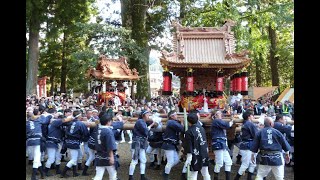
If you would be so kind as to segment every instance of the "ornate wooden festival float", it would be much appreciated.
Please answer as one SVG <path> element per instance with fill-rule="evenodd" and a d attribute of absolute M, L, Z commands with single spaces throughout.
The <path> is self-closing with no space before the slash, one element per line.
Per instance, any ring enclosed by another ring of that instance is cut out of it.
<path fill-rule="evenodd" d="M 239 93 L 243 95 L 248 95 L 248 81 L 247 72 L 238 72 L 250 64 L 250 59 L 247 57 L 248 51 L 246 50 L 236 54 L 235 49 L 235 38 L 231 28 L 235 23 L 229 20 L 220 28 L 210 27 L 183 27 L 175 21 L 174 26 L 176 31 L 173 35 L 173 50 L 170 54 L 166 51 L 162 51 L 162 55 L 160 61 L 164 69 L 163 76 L 163 95 L 171 95 L 171 72 L 179 77 L 181 81 L 180 95 L 181 99 L 181 106 L 187 110 L 194 109 L 203 110 L 208 113 L 208 109 L 215 109 L 213 108 L 223 109 L 226 103 L 225 88 L 226 79 L 230 78 L 230 91 L 231 95 Z"/>
<path fill-rule="evenodd" d="M 126 95 L 131 94 L 131 88 L 135 89 L 136 83 L 135 83 L 139 78 L 138 73 L 136 69 L 130 69 L 128 65 L 127 61 L 125 57 L 121 57 L 117 59 L 108 58 L 104 55 L 100 55 L 97 62 L 96 67 L 90 67 L 87 71 L 86 77 L 91 81 L 88 84 L 88 89 L 93 95 L 97 95 L 97 105 L 101 105 L 103 102 L 107 102 L 111 99 L 116 98 L 114 97 L 119 97 L 121 104 L 126 100 Z"/>
<path fill-rule="evenodd" d="M 241 72 L 251 61 L 248 57 L 248 51 L 244 50 L 239 53 L 235 52 L 236 47 L 234 34 L 231 29 L 236 24 L 232 21 L 228 19 L 222 27 L 184 27 L 176 22 L 173 25 L 175 29 L 173 36 L 173 52 L 162 51 L 162 55 L 160 61 L 164 69 L 163 76 L 163 95 L 171 95 L 171 84 L 172 74 L 179 76 L 181 81 L 180 96 L 181 100 L 180 105 L 188 111 L 192 109 L 197 109 L 205 115 L 211 109 L 224 109 L 227 104 L 226 94 L 233 95 L 248 95 L 248 73 L 245 71 Z M 205 125 L 208 143 L 211 144 L 211 139 L 210 128 L 212 120 L 204 117 L 201 120 Z M 230 88 L 227 92 L 225 88 L 226 82 Z M 225 117 L 225 120 L 230 120 L 230 117 Z M 211 158 L 213 158 L 213 153 L 210 153 Z"/>

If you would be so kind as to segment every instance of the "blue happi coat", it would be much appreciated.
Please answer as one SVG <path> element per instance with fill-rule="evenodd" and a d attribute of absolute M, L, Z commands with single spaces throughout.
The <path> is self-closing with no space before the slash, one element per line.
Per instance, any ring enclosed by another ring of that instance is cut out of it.
<path fill-rule="evenodd" d="M 162 149 L 167 150 L 177 150 L 177 146 L 179 143 L 180 138 L 179 137 L 180 133 L 184 131 L 183 126 L 178 121 L 174 120 L 169 120 L 168 119 L 166 128 L 162 136 L 163 136 L 163 143 L 161 147 Z"/>
<path fill-rule="evenodd" d="M 274 122 L 274 127 L 272 127 L 280 131 L 285 136 L 287 141 L 288 141 L 290 145 L 293 145 L 293 137 L 291 136 L 292 126 L 288 125 L 285 125 L 279 122 Z"/>
<path fill-rule="evenodd" d="M 239 149 L 242 150 L 249 150 L 252 144 L 253 140 L 255 137 L 258 130 L 257 126 L 249 120 L 245 120 L 242 127 L 241 128 L 241 140 Z"/>
<path fill-rule="evenodd" d="M 188 128 L 188 129 L 185 133 L 185 153 L 191 153 L 192 155 L 191 167 L 191 171 L 199 171 L 201 170 L 203 166 L 208 166 L 208 162 L 209 158 L 208 153 L 208 146 L 205 132 L 204 128 L 197 123 Z"/>
<path fill-rule="evenodd" d="M 138 119 L 135 124 L 134 126 L 133 133 L 133 138 L 131 146 L 132 149 L 137 149 L 135 150 L 142 149 L 146 149 L 147 147 L 147 142 L 148 130 L 146 122 L 142 119 Z"/>
<path fill-rule="evenodd" d="M 115 141 L 114 135 L 111 129 L 107 126 L 99 126 L 97 129 L 95 137 L 95 147 L 96 151 L 95 158 L 95 165 L 98 166 L 111 166 L 110 161 L 110 151 L 112 151 L 114 152 L 115 162 L 117 161 L 116 158 L 116 153 L 117 147 Z"/>
<path fill-rule="evenodd" d="M 80 149 L 80 143 L 88 141 L 89 136 L 89 132 L 85 124 L 77 119 L 75 119 L 70 122 L 69 122 L 65 133 L 66 137 L 65 139 L 66 147 L 72 149 Z"/>
<path fill-rule="evenodd" d="M 27 146 L 34 146 L 39 145 L 41 144 L 42 132 L 41 125 L 42 127 L 43 121 L 44 119 L 40 117 L 33 117 L 35 118 L 30 118 L 30 119 L 26 121 L 26 130 Z"/>
<path fill-rule="evenodd" d="M 258 161 L 257 163 L 259 163 L 263 165 L 275 166 L 279 166 L 283 164 L 283 155 L 282 150 L 286 151 L 286 152 L 290 150 L 290 146 L 289 144 L 281 132 L 271 127 L 266 127 L 258 131 L 254 139 L 252 145 L 250 149 L 252 152 L 257 153 L 259 149 Z"/>
<path fill-rule="evenodd" d="M 211 130 L 212 146 L 213 150 L 227 149 L 227 144 L 226 129 L 229 129 L 230 127 L 230 126 L 229 122 L 224 121 L 221 119 L 215 119 L 212 121 Z"/>
<path fill-rule="evenodd" d="M 46 141 L 46 147 L 49 148 L 54 148 L 58 149 L 58 142 L 59 144 L 62 140 L 63 134 L 64 136 L 62 125 L 67 124 L 62 122 L 62 119 L 53 119 L 53 121 L 49 124 L 48 129 L 48 135 Z"/>

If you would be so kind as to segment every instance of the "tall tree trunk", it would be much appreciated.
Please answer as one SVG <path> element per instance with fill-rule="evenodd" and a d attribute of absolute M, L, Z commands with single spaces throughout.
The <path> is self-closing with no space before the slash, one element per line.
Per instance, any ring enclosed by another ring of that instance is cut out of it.
<path fill-rule="evenodd" d="M 121 11 L 122 27 L 126 28 L 127 30 L 131 30 L 132 28 L 132 17 L 131 0 L 120 0 L 121 4 Z M 133 59 L 132 59 L 128 59 L 128 61 L 130 68 L 136 67 L 134 65 L 133 67 L 134 61 Z M 133 86 L 132 85 L 131 92 L 131 99 L 135 100 L 135 95 Z"/>
<path fill-rule="evenodd" d="M 34 1 L 32 1 L 32 8 L 30 21 L 29 44 L 29 48 L 28 53 L 29 57 L 28 62 L 27 81 L 26 86 L 26 94 L 36 94 L 37 80 L 38 70 L 39 50 L 39 39 L 40 21 L 40 17 L 41 13 L 39 9 Z"/>
<path fill-rule="evenodd" d="M 277 56 L 276 58 L 277 41 L 276 33 L 275 29 L 272 28 L 270 24 L 268 27 L 269 37 L 271 43 L 270 50 L 270 59 L 269 63 L 271 68 L 272 86 L 279 86 L 279 81 L 278 64 L 279 59 Z"/>
<path fill-rule="evenodd" d="M 186 12 L 185 13 L 186 9 L 186 1 L 184 0 L 180 0 L 180 23 L 183 24 L 184 22 L 184 20 Z"/>
<path fill-rule="evenodd" d="M 132 1 L 134 2 L 132 6 L 131 7 L 133 8 L 132 13 L 132 38 L 135 40 L 139 47 L 141 47 L 143 51 L 143 59 L 137 60 L 132 64 L 137 65 L 135 68 L 139 70 L 139 74 L 140 78 L 137 84 L 137 97 L 141 99 L 141 98 L 145 97 L 148 99 L 150 98 L 149 73 L 149 53 L 150 51 L 148 45 L 148 36 L 146 30 L 146 12 L 148 7 L 147 6 L 147 0 L 136 0 Z"/>
<path fill-rule="evenodd" d="M 143 55 L 144 55 L 142 59 L 130 59 L 129 64 L 130 62 L 130 68 L 135 68 L 138 70 L 140 78 L 137 84 L 137 95 L 136 93 L 137 98 L 141 98 L 145 97 L 148 99 L 150 98 L 149 67 L 149 57 L 150 49 L 148 46 L 148 36 L 146 30 L 146 12 L 148 7 L 147 4 L 147 0 L 122 0 L 121 5 L 122 13 L 121 11 L 122 21 L 122 25 L 127 29 L 131 29 L 132 31 L 131 37 L 135 40 L 137 44 L 143 51 Z"/>
<path fill-rule="evenodd" d="M 121 3 L 121 13 L 122 23 L 122 27 L 126 27 L 124 28 L 129 29 L 131 30 L 132 28 L 132 5 L 131 1 L 133 0 L 122 0 L 120 1 Z"/>
<path fill-rule="evenodd" d="M 60 92 L 62 93 L 66 93 L 66 83 L 67 71 L 67 67 L 66 50 L 67 49 L 66 46 L 67 41 L 66 43 L 67 35 L 65 31 L 64 33 L 62 52 L 62 60 L 61 73 L 61 77 Z"/>
<path fill-rule="evenodd" d="M 256 76 L 256 85 L 257 87 L 261 87 L 262 85 L 262 69 L 261 64 L 263 61 L 262 53 L 259 53 L 258 61 L 256 61 L 256 70 L 255 68 Z"/>

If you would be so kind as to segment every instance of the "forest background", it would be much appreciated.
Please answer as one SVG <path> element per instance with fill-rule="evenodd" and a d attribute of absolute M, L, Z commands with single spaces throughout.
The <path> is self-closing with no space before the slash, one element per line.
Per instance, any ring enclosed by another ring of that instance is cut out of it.
<path fill-rule="evenodd" d="M 37 77 L 47 76 L 49 80 L 49 94 L 65 92 L 72 87 L 74 92 L 86 92 L 88 80 L 84 76 L 89 66 L 95 67 L 96 60 L 100 54 L 116 58 L 120 56 L 126 56 L 131 68 L 137 68 L 141 77 L 138 82 L 136 98 L 141 98 L 150 92 L 148 74 L 149 58 L 151 50 L 159 51 L 163 50 L 172 51 L 172 45 L 170 41 L 170 34 L 173 30 L 171 23 L 178 20 L 183 26 L 198 27 L 221 27 L 226 19 L 230 19 L 236 23 L 233 29 L 237 42 L 236 52 L 246 49 L 250 51 L 249 57 L 252 61 L 247 68 L 249 75 L 249 86 L 278 86 L 282 89 L 289 86 L 294 86 L 294 0 L 103 0 L 26 0 L 26 82 L 26 94 L 36 94 Z M 111 12 L 111 16 L 103 16 L 105 11 Z M 112 8 L 116 6 L 120 6 L 120 11 Z M 122 17 L 117 19 L 111 17 L 115 16 Z"/>

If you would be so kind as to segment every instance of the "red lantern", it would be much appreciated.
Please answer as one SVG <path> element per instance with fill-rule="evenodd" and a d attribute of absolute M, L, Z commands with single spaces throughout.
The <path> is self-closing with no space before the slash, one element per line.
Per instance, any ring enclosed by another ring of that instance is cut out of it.
<path fill-rule="evenodd" d="M 192 83 L 194 83 L 194 79 L 192 71 L 191 70 L 187 72 L 187 78 L 186 87 L 187 95 L 193 95 L 194 88 L 194 84 Z"/>
<path fill-rule="evenodd" d="M 166 71 L 164 71 L 163 74 L 163 86 L 162 95 L 172 95 L 171 84 L 172 78 L 172 74 L 170 72 Z"/>
<path fill-rule="evenodd" d="M 236 92 L 237 83 L 236 79 L 237 75 L 235 73 L 233 76 L 233 95 L 234 95 L 238 94 Z"/>
<path fill-rule="evenodd" d="M 233 86 L 234 82 L 234 78 L 233 74 L 230 78 L 230 95 L 233 95 L 234 94 L 233 90 L 234 92 Z"/>
<path fill-rule="evenodd" d="M 241 81 L 240 73 L 236 73 L 238 74 L 235 74 L 235 79 L 234 79 L 236 82 L 234 89 L 235 90 L 235 94 L 237 94 L 241 92 L 241 84 L 242 86 Z"/>
<path fill-rule="evenodd" d="M 223 72 L 219 72 L 217 75 L 216 84 L 216 89 L 217 95 L 222 95 L 223 93 L 224 86 L 223 81 Z"/>
<path fill-rule="evenodd" d="M 248 72 L 242 72 L 241 75 L 241 85 L 242 83 L 241 88 L 241 95 L 248 95 Z"/>
<path fill-rule="evenodd" d="M 193 92 L 194 90 L 193 84 L 194 80 L 193 77 L 187 77 L 187 91 Z"/>

